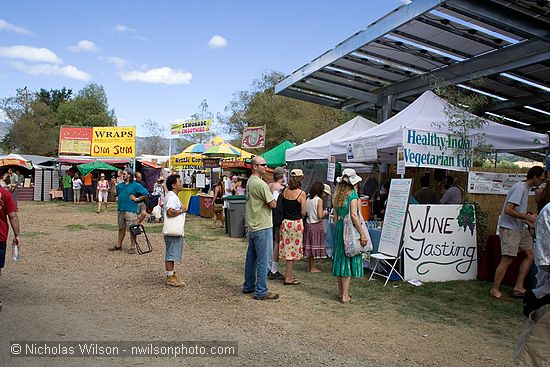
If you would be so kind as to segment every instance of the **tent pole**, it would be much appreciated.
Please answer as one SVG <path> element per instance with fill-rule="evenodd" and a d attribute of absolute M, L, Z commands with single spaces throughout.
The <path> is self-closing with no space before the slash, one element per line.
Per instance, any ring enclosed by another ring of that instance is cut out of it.
<path fill-rule="evenodd" d="M 169 154 L 168 163 L 168 168 L 170 173 L 172 172 L 171 169 L 171 163 L 172 147 L 172 139 L 170 136 L 169 141 L 169 149 L 168 156 Z"/>
<path fill-rule="evenodd" d="M 497 164 L 498 156 L 497 157 L 498 153 L 496 151 L 495 153 L 495 162 L 494 166 L 495 170 L 497 168 Z"/>

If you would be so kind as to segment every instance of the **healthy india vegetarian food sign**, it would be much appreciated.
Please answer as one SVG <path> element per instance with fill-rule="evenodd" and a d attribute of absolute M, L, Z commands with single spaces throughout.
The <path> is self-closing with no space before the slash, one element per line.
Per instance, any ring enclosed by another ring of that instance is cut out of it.
<path fill-rule="evenodd" d="M 466 138 L 447 133 L 403 128 L 403 141 L 405 166 L 410 167 L 419 167 L 438 168 L 457 171 L 468 171 L 472 164 L 473 142 L 471 138 Z"/>

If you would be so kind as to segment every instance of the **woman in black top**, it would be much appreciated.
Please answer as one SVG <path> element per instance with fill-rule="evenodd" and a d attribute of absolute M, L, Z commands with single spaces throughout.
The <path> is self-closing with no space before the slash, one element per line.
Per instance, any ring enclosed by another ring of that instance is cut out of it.
<path fill-rule="evenodd" d="M 225 190 L 223 181 L 219 178 L 215 180 L 214 193 L 214 210 L 213 223 L 211 228 L 215 230 L 218 219 L 221 223 L 221 228 L 225 227 L 224 226 L 223 200 L 223 195 Z"/>
<path fill-rule="evenodd" d="M 303 239 L 304 227 L 302 218 L 306 215 L 306 196 L 305 192 L 301 190 L 301 184 L 304 177 L 302 170 L 296 169 L 291 171 L 288 189 L 283 190 L 283 215 L 284 219 L 281 225 L 280 231 L 279 254 L 279 258 L 286 260 L 286 267 L 284 285 L 297 285 L 301 283 L 293 276 L 293 265 L 295 261 L 303 259 Z"/>

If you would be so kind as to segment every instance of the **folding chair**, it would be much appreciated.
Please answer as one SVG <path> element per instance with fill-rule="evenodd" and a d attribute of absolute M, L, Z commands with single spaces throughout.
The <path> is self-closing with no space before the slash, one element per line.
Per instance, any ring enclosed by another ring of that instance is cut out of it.
<path fill-rule="evenodd" d="M 396 268 L 396 267 L 401 257 L 402 250 L 400 246 L 398 256 L 393 256 L 382 253 L 375 253 L 370 255 L 370 258 L 375 260 L 373 269 L 369 278 L 369 281 L 371 281 L 374 275 L 378 275 L 386 279 L 384 286 L 386 286 L 390 278 L 392 273 L 395 272 L 404 282 L 404 278 Z M 390 268 L 387 274 L 382 273 L 377 271 L 378 267 L 381 262 L 383 266 L 386 266 Z M 389 262 L 393 260 L 393 264 Z"/>

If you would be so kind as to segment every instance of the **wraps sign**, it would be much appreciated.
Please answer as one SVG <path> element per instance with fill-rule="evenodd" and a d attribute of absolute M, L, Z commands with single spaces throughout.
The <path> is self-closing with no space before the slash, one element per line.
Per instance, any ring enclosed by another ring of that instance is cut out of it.
<path fill-rule="evenodd" d="M 93 127 L 91 154 L 92 156 L 113 157 L 120 157 L 131 158 L 135 157 L 135 127 Z"/>
<path fill-rule="evenodd" d="M 405 280 L 416 279 L 430 282 L 437 281 L 466 280 L 477 279 L 477 257 L 476 234 L 474 206 L 466 204 L 463 205 L 410 205 L 406 218 L 403 242 Z"/>
<path fill-rule="evenodd" d="M 472 165 L 472 152 L 473 144 L 472 140 L 446 133 L 403 128 L 403 141 L 405 164 L 408 167 L 417 167 L 438 168 L 457 171 L 467 171 Z"/>

